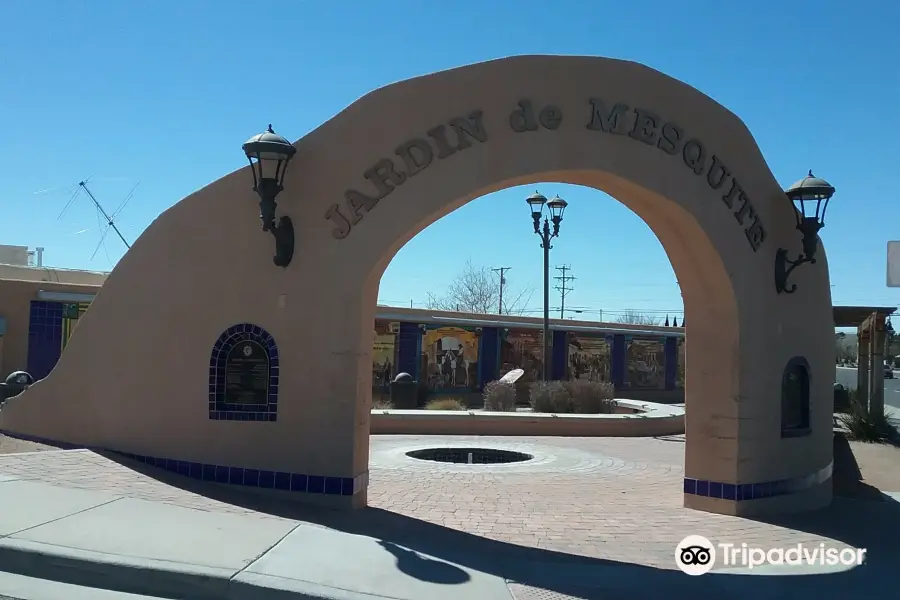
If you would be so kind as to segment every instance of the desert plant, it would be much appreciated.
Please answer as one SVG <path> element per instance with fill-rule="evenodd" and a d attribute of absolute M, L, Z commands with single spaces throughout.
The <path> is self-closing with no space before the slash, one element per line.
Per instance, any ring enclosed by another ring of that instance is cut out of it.
<path fill-rule="evenodd" d="M 572 412 L 572 402 L 571 397 L 562 383 L 558 381 L 552 381 L 548 382 L 535 382 L 530 386 L 529 399 L 533 411 L 543 413 L 568 413 Z"/>
<path fill-rule="evenodd" d="M 428 401 L 425 407 L 428 410 L 440 410 L 463 411 L 467 410 L 466 404 L 459 399 L 454 397 L 441 397 Z"/>
<path fill-rule="evenodd" d="M 846 389 L 843 385 L 836 383 L 833 388 L 834 390 L 834 403 L 833 410 L 837 413 L 846 413 L 849 409 L 854 395 L 851 391 Z"/>
<path fill-rule="evenodd" d="M 897 441 L 898 437 L 898 432 L 888 413 L 884 412 L 879 415 L 871 415 L 861 403 L 852 401 L 846 414 L 839 415 L 838 419 L 847 430 L 848 438 L 855 441 L 881 443 Z"/>
<path fill-rule="evenodd" d="M 393 404 L 390 399 L 388 395 L 380 395 L 377 397 L 373 397 L 372 408 L 380 410 L 389 410 L 393 408 Z"/>
<path fill-rule="evenodd" d="M 515 411 L 516 407 L 516 389 L 514 384 L 498 381 L 491 381 L 485 386 L 483 394 L 484 402 L 484 409 L 488 411 L 505 411 L 503 412 Z"/>
<path fill-rule="evenodd" d="M 616 403 L 614 399 L 615 391 L 614 384 L 607 382 L 597 382 L 580 380 L 562 382 L 571 399 L 572 412 L 582 414 L 610 414 L 615 411 Z"/>

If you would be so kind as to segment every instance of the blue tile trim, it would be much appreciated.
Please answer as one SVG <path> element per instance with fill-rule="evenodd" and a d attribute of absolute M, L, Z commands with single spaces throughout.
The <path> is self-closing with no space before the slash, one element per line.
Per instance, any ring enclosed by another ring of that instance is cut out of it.
<path fill-rule="evenodd" d="M 757 483 L 725 483 L 689 478 L 684 478 L 684 493 L 713 498 L 738 501 L 754 500 L 787 495 L 804 491 L 827 481 L 832 476 L 833 462 L 822 469 L 807 475 L 791 479 L 787 479 Z"/>
<path fill-rule="evenodd" d="M 368 472 L 364 472 L 354 477 L 337 477 L 313 475 L 206 464 L 202 463 L 146 456 L 116 451 L 116 453 L 130 459 L 174 473 L 202 481 L 284 491 L 339 496 L 352 496 L 366 489 L 368 482 Z"/>
<path fill-rule="evenodd" d="M 207 464 L 202 463 L 144 456 L 120 451 L 109 451 L 141 463 L 198 480 L 287 491 L 330 495 L 353 496 L 368 488 L 368 471 L 364 472 L 352 477 L 335 477 L 316 475 L 310 475 Z M 57 446 L 62 449 L 78 449 L 105 450 L 101 448 L 91 448 L 0 430 L 0 434 L 27 441 Z"/>
<path fill-rule="evenodd" d="M 220 335 L 213 347 L 209 365 L 209 419 L 217 420 L 275 422 L 277 418 L 279 379 L 279 353 L 274 337 L 261 327 L 247 323 L 233 325 Z M 254 341 L 267 350 L 269 361 L 269 393 L 266 405 L 229 404 L 225 402 L 225 364 L 228 354 L 234 346 L 243 341 Z"/>

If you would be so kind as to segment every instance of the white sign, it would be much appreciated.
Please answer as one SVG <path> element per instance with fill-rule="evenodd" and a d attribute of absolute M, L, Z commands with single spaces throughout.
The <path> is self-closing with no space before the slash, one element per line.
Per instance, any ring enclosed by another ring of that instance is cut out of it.
<path fill-rule="evenodd" d="M 889 241 L 887 245 L 887 287 L 900 287 L 900 241 Z"/>

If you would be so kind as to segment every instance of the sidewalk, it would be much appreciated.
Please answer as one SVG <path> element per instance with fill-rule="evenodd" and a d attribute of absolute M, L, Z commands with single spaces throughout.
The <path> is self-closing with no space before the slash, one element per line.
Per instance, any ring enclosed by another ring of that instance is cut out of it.
<path fill-rule="evenodd" d="M 489 539 L 435 524 L 422 523 L 376 508 L 350 513 L 299 511 L 265 501 L 263 511 L 209 503 L 205 508 L 190 508 L 165 501 L 136 498 L 138 483 L 131 483 L 128 488 L 82 489 L 26 479 L 9 468 L 0 471 L 0 571 L 83 586 L 165 598 L 253 600 L 298 598 L 423 600 L 496 599 L 520 600 L 667 596 L 679 598 L 709 592 L 727 594 L 731 599 L 816 597 L 820 600 L 851 597 L 863 586 L 871 593 L 894 594 L 898 588 L 892 556 L 875 552 L 861 568 L 840 572 L 797 567 L 788 578 L 783 569 L 728 570 L 692 578 L 674 570 L 674 550 L 669 544 L 660 550 L 673 553 L 671 569 L 630 564 L 624 561 L 585 557 Z M 837 515 L 866 514 L 866 522 L 888 523 L 898 515 L 897 503 L 850 504 L 837 507 Z M 71 461 L 80 456 L 100 458 L 84 450 L 40 453 L 39 458 L 50 460 L 52 455 Z M 615 533 L 617 514 L 597 526 Z M 646 552 L 660 549 L 648 531 Z"/>
<path fill-rule="evenodd" d="M 134 593 L 170 597 L 211 598 L 253 598 L 264 590 L 278 590 L 299 598 L 359 598 L 368 597 L 456 599 L 462 596 L 474 598 L 509 598 L 504 579 L 462 567 L 434 560 L 378 540 L 283 518 L 212 513 L 161 503 L 10 478 L 0 476 L 0 569 L 24 575 Z M 403 570 L 411 570 L 414 576 L 404 575 Z"/>

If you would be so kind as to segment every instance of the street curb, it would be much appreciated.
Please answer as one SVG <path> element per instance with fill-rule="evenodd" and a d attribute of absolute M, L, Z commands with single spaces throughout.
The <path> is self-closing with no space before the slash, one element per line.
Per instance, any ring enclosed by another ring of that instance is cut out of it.
<path fill-rule="evenodd" d="M 194 566 L 155 560 L 136 558 L 131 562 L 110 555 L 8 538 L 0 538 L 0 571 L 18 575 L 87 587 L 161 598 L 200 600 L 254 600 L 259 598 L 293 600 L 346 600 L 366 598 L 373 600 L 375 596 L 340 590 L 331 590 L 310 582 L 309 587 L 317 590 L 312 593 L 270 587 L 233 579 L 239 572 L 228 569 Z"/>

